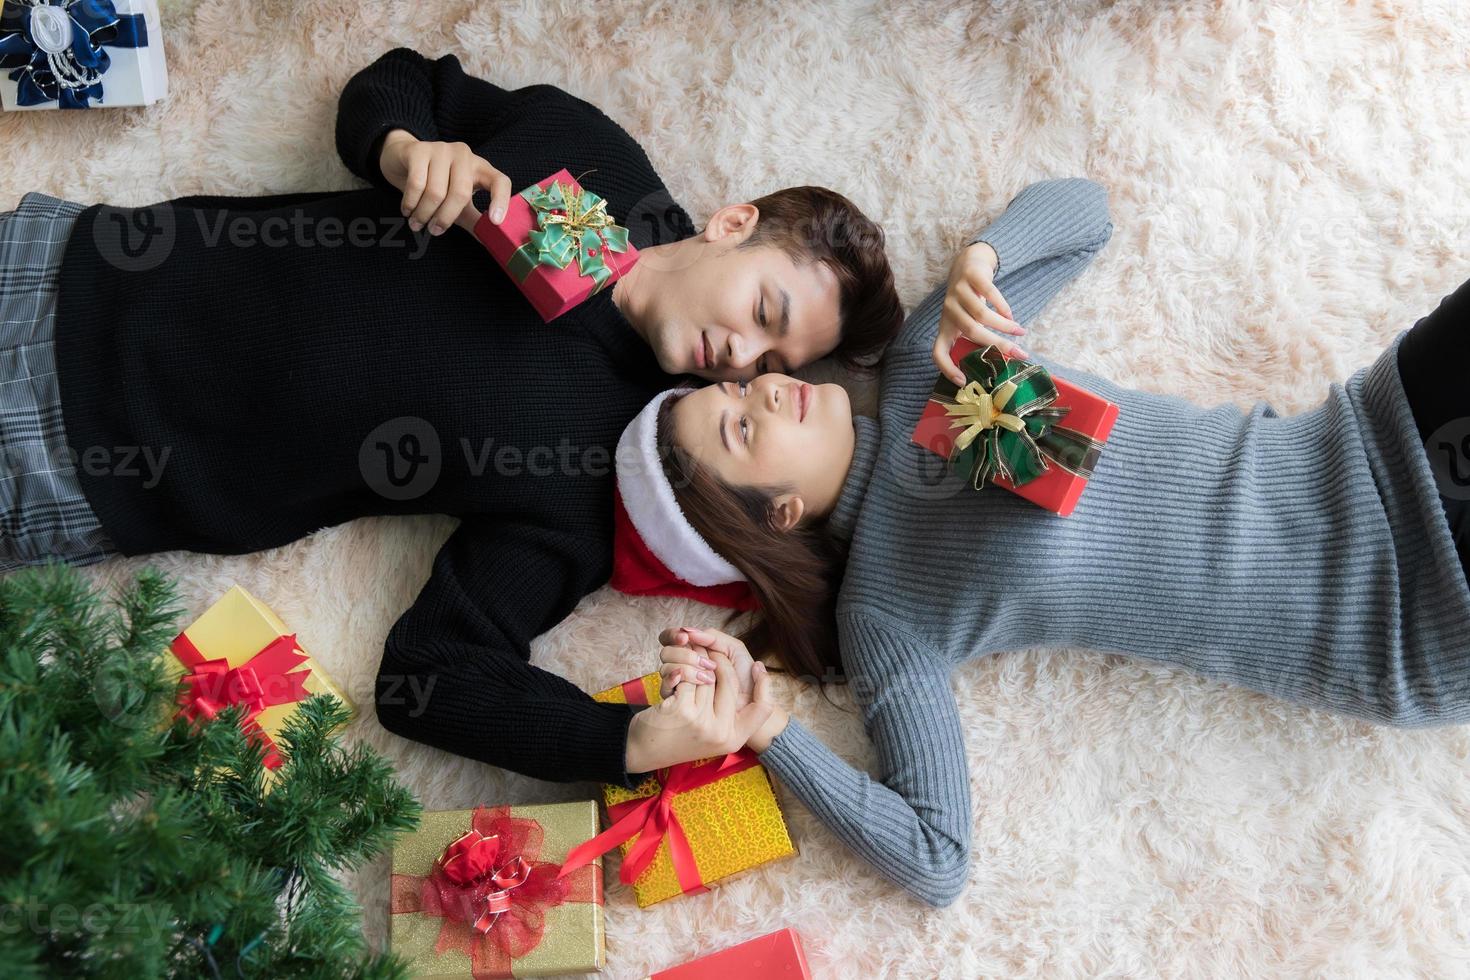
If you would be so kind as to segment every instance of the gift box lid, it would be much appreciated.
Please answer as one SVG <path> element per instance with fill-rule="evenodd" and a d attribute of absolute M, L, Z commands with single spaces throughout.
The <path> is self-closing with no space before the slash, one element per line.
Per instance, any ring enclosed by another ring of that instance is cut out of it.
<path fill-rule="evenodd" d="M 181 632 L 209 659 L 224 658 L 234 666 L 245 661 L 278 637 L 295 633 L 272 608 L 240 585 L 234 584 Z M 297 636 L 297 649 L 308 656 L 308 661 L 301 667 L 310 669 L 312 676 L 305 685 L 310 693 L 329 692 L 344 702 L 357 715 L 354 703 L 315 660 Z M 171 655 L 169 671 L 176 675 L 183 675 L 187 668 Z"/>
<path fill-rule="evenodd" d="M 4 18 L 14 52 L 0 71 L 0 106 L 7 111 L 53 111 L 63 107 L 60 98 L 65 95 L 69 109 L 145 106 L 168 97 L 168 74 L 164 40 L 157 0 L 110 0 L 119 22 L 106 27 L 107 9 L 82 3 L 74 8 L 51 4 L 54 9 L 42 23 L 32 23 L 29 34 L 19 33 L 20 15 L 13 0 L 0 3 L 0 18 Z M 21 79 L 9 77 L 31 57 L 58 58 L 71 65 L 67 70 L 84 80 L 92 76 L 69 51 L 80 44 L 107 55 L 107 67 L 89 84 L 57 90 L 51 99 L 32 81 L 27 81 L 27 93 L 21 93 Z M 70 28 L 70 49 L 54 51 L 56 46 Z"/>
<path fill-rule="evenodd" d="M 810 980 L 810 974 L 798 932 L 789 927 L 654 974 L 644 980 L 791 980 Z"/>

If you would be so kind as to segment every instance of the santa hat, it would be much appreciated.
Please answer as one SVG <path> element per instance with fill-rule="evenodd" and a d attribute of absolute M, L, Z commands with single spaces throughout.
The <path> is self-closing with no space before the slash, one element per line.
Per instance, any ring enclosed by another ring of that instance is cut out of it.
<path fill-rule="evenodd" d="M 616 487 L 614 493 L 614 550 L 611 586 L 632 595 L 671 595 L 694 599 L 714 605 L 743 610 L 756 609 L 757 602 L 743 574 L 714 550 L 688 521 L 678 504 L 657 453 L 657 423 L 660 407 L 677 389 L 670 389 L 654 397 L 626 427 L 616 448 Z"/>

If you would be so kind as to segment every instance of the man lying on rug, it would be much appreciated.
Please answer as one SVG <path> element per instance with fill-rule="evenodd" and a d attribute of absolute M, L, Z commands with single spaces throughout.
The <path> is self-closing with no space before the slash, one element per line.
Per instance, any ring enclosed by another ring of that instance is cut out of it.
<path fill-rule="evenodd" d="M 718 209 L 698 234 L 634 139 L 596 108 L 548 84 L 509 90 L 464 74 L 457 59 L 395 49 L 350 79 L 340 98 L 335 137 L 343 162 L 372 188 L 251 198 L 191 196 L 140 209 L 84 205 L 33 193 L 0 219 L 0 426 L 7 467 L 0 485 L 0 569 L 60 558 L 74 563 L 178 549 L 226 555 L 260 551 L 362 515 L 444 513 L 463 519 L 436 557 L 430 579 L 387 637 L 375 698 L 382 725 L 404 736 L 539 778 L 637 784 L 636 776 L 661 766 L 678 733 L 633 724 L 633 708 L 596 702 L 568 681 L 528 664 L 529 643 L 610 578 L 614 524 L 612 452 L 624 427 L 650 398 L 683 375 L 733 380 L 801 366 L 830 353 L 851 364 L 878 352 L 903 321 L 880 230 L 840 194 L 802 186 Z M 643 255 L 623 277 L 548 325 L 467 230 L 480 216 L 476 193 L 498 221 L 512 193 L 565 167 L 607 203 Z"/>

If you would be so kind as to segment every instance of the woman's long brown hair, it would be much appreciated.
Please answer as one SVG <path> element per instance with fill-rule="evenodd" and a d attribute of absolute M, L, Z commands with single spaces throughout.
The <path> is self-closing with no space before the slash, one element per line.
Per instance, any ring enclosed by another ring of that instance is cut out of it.
<path fill-rule="evenodd" d="M 786 672 L 806 681 L 838 681 L 843 675 L 835 624 L 835 605 L 846 557 L 846 545 L 830 533 L 825 520 L 803 524 L 785 532 L 774 524 L 773 498 L 791 488 L 735 486 L 725 483 L 674 443 L 672 406 L 693 388 L 671 395 L 661 404 L 656 429 L 657 449 L 677 503 L 690 523 L 714 550 L 743 574 L 760 605 L 755 620 L 739 637 L 758 660 L 777 656 Z"/>

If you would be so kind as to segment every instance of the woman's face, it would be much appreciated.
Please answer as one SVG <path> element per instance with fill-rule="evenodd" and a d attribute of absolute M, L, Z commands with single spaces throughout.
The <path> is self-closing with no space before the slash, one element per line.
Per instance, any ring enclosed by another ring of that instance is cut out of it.
<path fill-rule="evenodd" d="M 701 388 L 679 399 L 672 408 L 675 442 L 727 484 L 739 486 L 790 486 L 792 491 L 779 495 L 775 504 L 791 527 L 805 514 L 809 520 L 827 515 L 835 505 L 852 460 L 855 439 L 849 397 L 839 384 L 812 385 L 782 374 L 766 373 L 749 382 L 725 382 Z"/>

